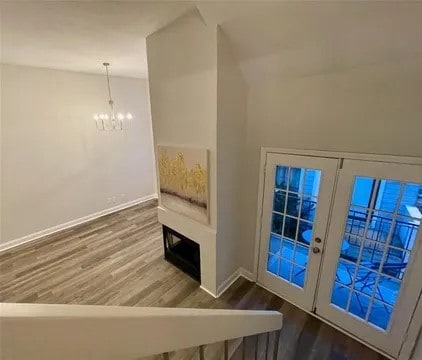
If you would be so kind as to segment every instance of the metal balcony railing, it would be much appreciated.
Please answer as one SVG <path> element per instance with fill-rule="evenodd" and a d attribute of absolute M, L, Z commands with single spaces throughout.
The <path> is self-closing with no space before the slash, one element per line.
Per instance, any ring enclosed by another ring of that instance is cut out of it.
<path fill-rule="evenodd" d="M 346 226 L 344 238 L 351 246 L 343 253 L 349 257 L 353 257 L 361 245 L 364 241 L 364 249 L 362 255 L 362 260 L 374 262 L 380 261 L 392 226 L 394 227 L 391 236 L 392 236 L 390 244 L 391 249 L 390 254 L 396 258 L 397 262 L 401 262 L 405 260 L 406 252 L 402 250 L 411 250 L 412 242 L 416 237 L 419 226 L 419 223 L 412 223 L 411 220 L 405 221 L 398 219 L 393 223 L 391 218 L 374 213 L 369 220 L 369 225 L 365 235 L 365 229 L 368 218 L 368 214 L 363 210 L 350 210 Z"/>

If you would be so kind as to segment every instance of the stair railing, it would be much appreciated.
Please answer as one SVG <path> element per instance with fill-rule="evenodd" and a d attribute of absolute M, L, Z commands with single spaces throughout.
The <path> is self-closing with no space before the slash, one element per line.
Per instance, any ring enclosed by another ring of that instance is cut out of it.
<path fill-rule="evenodd" d="M 268 358 L 269 340 L 269 332 L 275 332 L 273 359 L 277 359 L 279 338 L 282 325 L 282 315 L 276 311 L 163 308 L 152 308 L 109 306 L 1 303 L 0 308 L 0 359 L 8 360 L 40 359 L 44 360 L 117 359 L 121 360 L 134 359 L 162 353 L 164 360 L 168 360 L 170 352 L 198 346 L 200 360 L 204 359 L 204 345 L 224 341 L 224 359 L 229 360 L 228 340 L 248 337 L 257 334 L 267 333 L 266 344 L 266 358 Z M 245 341 L 243 341 L 243 358 L 245 358 Z"/>

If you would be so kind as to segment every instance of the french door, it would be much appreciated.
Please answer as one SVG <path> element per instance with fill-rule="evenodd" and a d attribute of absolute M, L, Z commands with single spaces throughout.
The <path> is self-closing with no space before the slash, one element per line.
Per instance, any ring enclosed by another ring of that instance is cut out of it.
<path fill-rule="evenodd" d="M 393 357 L 398 355 L 422 289 L 422 258 L 420 225 L 422 218 L 422 166 L 382 162 L 345 159 L 340 167 L 340 159 L 277 154 L 267 153 L 262 208 L 261 235 L 258 271 L 258 282 L 287 300 L 308 311 L 312 311 L 323 318 Z"/>
<path fill-rule="evenodd" d="M 398 354 L 422 289 L 422 258 L 420 247 L 422 241 L 420 228 L 422 205 L 422 166 L 352 160 L 345 160 L 343 166 L 339 173 L 338 183 L 326 245 L 316 305 L 318 314 L 394 357 Z"/>
<path fill-rule="evenodd" d="M 307 310 L 312 309 L 320 265 L 323 242 L 327 229 L 332 193 L 334 186 L 338 160 L 324 158 L 274 154 L 267 154 L 261 232 L 261 249 L 259 259 L 258 282 L 275 292 L 287 300 Z"/>

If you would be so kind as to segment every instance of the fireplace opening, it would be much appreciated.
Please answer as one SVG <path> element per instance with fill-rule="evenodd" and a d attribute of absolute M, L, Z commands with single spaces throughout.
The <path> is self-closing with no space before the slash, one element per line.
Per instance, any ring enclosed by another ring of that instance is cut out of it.
<path fill-rule="evenodd" d="M 196 243 L 183 235 L 164 225 L 163 226 L 164 254 L 165 259 L 186 273 L 199 282 L 201 281 L 200 264 L 200 246 Z"/>

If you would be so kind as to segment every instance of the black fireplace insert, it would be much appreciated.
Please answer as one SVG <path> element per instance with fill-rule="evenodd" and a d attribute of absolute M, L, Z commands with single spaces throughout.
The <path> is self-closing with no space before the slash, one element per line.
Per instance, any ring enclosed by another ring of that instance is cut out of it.
<path fill-rule="evenodd" d="M 196 243 L 183 235 L 164 225 L 163 226 L 164 254 L 165 259 L 170 262 L 199 282 L 201 281 L 200 262 L 200 246 Z"/>

